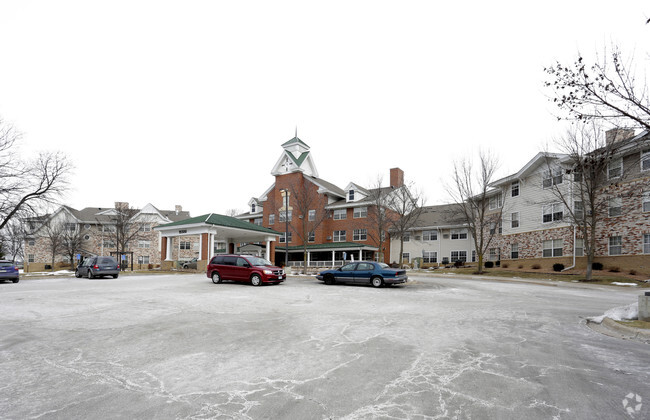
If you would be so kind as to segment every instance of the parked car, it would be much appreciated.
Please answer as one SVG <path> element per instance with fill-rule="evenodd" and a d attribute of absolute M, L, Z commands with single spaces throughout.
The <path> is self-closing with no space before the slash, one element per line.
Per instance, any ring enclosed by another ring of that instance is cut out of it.
<path fill-rule="evenodd" d="M 11 261 L 5 260 L 0 260 L 0 282 L 6 280 L 10 280 L 14 283 L 19 283 L 19 270 L 17 266 Z"/>
<path fill-rule="evenodd" d="M 387 264 L 375 262 L 360 261 L 347 264 L 337 269 L 324 270 L 315 277 L 329 285 L 339 283 L 369 284 L 375 287 L 390 286 L 394 284 L 405 283 L 408 278 L 404 269 L 392 269 Z"/>
<path fill-rule="evenodd" d="M 100 256 L 87 258 L 75 269 L 75 275 L 77 278 L 84 277 L 91 279 L 96 277 L 111 276 L 114 278 L 118 278 L 120 267 L 115 258 L 108 256 Z"/>
<path fill-rule="evenodd" d="M 181 263 L 181 267 L 184 269 L 197 269 L 197 258 L 193 258 L 192 260 L 184 261 Z"/>
<path fill-rule="evenodd" d="M 278 284 L 286 279 L 286 274 L 282 268 L 275 266 L 269 261 L 260 257 L 244 255 L 218 255 L 212 258 L 207 268 L 207 277 L 211 278 L 214 284 L 220 283 L 224 280 L 230 280 L 242 282 L 249 282 L 256 287 L 266 283 Z"/>

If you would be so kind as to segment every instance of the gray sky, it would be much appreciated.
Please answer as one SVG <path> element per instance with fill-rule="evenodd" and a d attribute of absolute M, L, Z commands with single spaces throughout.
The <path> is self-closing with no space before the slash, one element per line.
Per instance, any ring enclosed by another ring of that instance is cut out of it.
<path fill-rule="evenodd" d="M 387 183 L 389 168 L 398 167 L 423 190 L 430 205 L 449 201 L 444 186 L 455 160 L 484 148 L 500 156 L 502 176 L 517 170 L 563 131 L 543 88 L 543 68 L 559 60 L 569 63 L 579 51 L 588 56 L 617 42 L 642 70 L 648 65 L 650 5 L 645 1 L 581 1 L 508 2 L 358 1 L 56 1 L 0 0 L 0 38 L 3 52 L 0 68 L 0 117 L 23 133 L 25 155 L 40 149 L 62 150 L 76 166 L 66 203 L 74 207 L 111 206 L 116 201 L 127 201 L 137 207 L 150 203 L 165 210 L 180 204 L 193 215 L 245 208 L 250 198 L 262 194 L 273 181 L 270 171 L 282 152 L 280 145 L 297 134 L 310 147 L 320 177 L 343 188 L 351 181 L 368 187 L 381 175 Z"/>

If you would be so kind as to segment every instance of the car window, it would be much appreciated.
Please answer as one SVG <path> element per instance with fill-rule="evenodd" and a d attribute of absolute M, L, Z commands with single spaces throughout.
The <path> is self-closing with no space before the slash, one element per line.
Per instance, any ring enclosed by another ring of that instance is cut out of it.
<path fill-rule="evenodd" d="M 341 271 L 352 271 L 355 269 L 356 265 L 356 263 L 352 263 L 345 265 L 341 267 Z"/>
<path fill-rule="evenodd" d="M 10 262 L 2 261 L 0 261 L 0 266 L 5 267 L 12 266 L 14 265 Z"/>
<path fill-rule="evenodd" d="M 257 257 L 249 257 L 249 260 L 252 266 L 269 266 L 273 265 L 271 262 L 263 258 Z"/>
<path fill-rule="evenodd" d="M 222 256 L 215 256 L 212 261 L 211 263 L 214 264 L 219 264 L 223 265 L 224 263 L 224 257 Z"/>
<path fill-rule="evenodd" d="M 357 269 L 357 271 L 366 271 L 370 270 L 370 271 L 374 269 L 373 265 L 368 263 L 359 263 Z"/>
<path fill-rule="evenodd" d="M 237 260 L 236 265 L 240 267 L 244 267 L 248 265 L 248 262 L 243 258 L 237 258 Z"/>
<path fill-rule="evenodd" d="M 102 258 L 98 259 L 98 264 L 116 264 L 115 260 L 111 258 Z"/>
<path fill-rule="evenodd" d="M 228 256 L 227 255 L 224 259 L 223 264 L 226 265 L 232 265 L 232 266 L 236 265 L 236 257 Z"/>

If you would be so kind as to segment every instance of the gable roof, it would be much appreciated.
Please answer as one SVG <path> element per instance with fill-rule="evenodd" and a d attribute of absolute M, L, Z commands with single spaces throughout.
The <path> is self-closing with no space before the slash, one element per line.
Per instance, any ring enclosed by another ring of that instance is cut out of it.
<path fill-rule="evenodd" d="M 161 228 L 176 227 L 194 225 L 210 225 L 253 231 L 274 235 L 280 235 L 282 234 L 271 229 L 256 225 L 233 217 L 212 213 L 195 217 L 157 226 L 155 229 Z"/>
<path fill-rule="evenodd" d="M 297 144 L 301 145 L 306 148 L 309 148 L 309 146 L 296 136 L 293 138 L 281 145 L 284 149 L 285 148 L 292 145 Z"/>

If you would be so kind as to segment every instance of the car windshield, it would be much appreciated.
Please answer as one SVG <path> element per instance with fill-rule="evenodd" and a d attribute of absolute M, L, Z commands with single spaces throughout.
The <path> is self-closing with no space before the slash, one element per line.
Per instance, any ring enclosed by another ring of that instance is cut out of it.
<path fill-rule="evenodd" d="M 248 257 L 249 262 L 254 266 L 269 266 L 273 265 L 271 262 L 265 259 L 258 257 Z"/>

